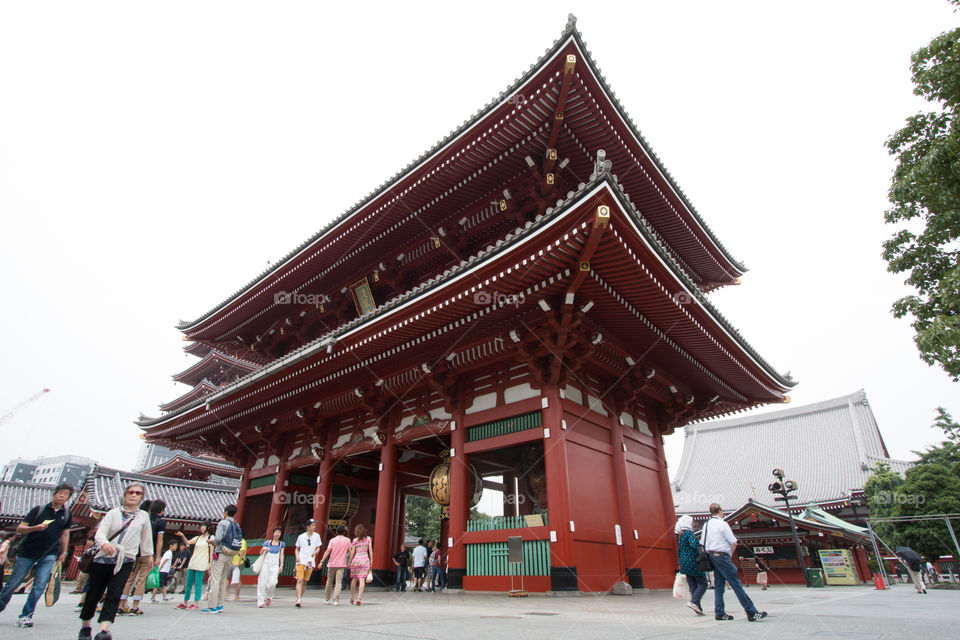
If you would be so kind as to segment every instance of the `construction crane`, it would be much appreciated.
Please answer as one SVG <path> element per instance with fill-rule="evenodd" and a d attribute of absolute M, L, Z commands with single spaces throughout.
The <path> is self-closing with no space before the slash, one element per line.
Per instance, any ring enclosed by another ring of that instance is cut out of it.
<path fill-rule="evenodd" d="M 28 405 L 40 398 L 45 394 L 50 392 L 50 388 L 45 388 L 26 399 L 17 405 L 7 413 L 0 417 L 0 425 L 4 424 L 15 416 L 20 411 Z"/>

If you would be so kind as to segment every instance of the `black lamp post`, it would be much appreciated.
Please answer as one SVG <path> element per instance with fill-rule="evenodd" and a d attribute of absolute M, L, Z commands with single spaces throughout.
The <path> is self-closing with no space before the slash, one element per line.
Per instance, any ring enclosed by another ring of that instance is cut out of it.
<path fill-rule="evenodd" d="M 798 485 L 795 481 L 789 480 L 783 480 L 785 474 L 782 469 L 776 468 L 771 473 L 778 479 L 767 487 L 771 493 L 778 494 L 774 499 L 785 503 L 785 508 L 789 518 L 794 539 L 796 552 L 799 566 L 803 574 L 806 586 L 810 589 L 811 585 L 804 563 L 803 556 L 795 523 L 790 508 L 789 500 L 797 497 L 791 493 L 798 489 Z"/>

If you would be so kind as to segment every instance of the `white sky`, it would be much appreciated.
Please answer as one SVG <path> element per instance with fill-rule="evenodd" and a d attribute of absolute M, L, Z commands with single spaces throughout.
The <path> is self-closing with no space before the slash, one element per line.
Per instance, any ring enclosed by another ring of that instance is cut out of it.
<path fill-rule="evenodd" d="M 192 363 L 173 325 L 207 311 L 405 166 L 497 95 L 554 42 L 572 9 L 593 57 L 644 136 L 723 243 L 750 268 L 741 285 L 712 294 L 718 307 L 774 366 L 801 381 L 792 395 L 795 406 L 865 389 L 893 457 L 940 439 L 930 427 L 937 404 L 960 416 L 959 387 L 918 359 L 908 323 L 891 318 L 890 303 L 906 292 L 899 277 L 886 273 L 880 244 L 895 231 L 882 223 L 892 162 L 883 141 L 926 104 L 911 94 L 909 54 L 959 21 L 945 0 L 901 2 L 597 3 L 490 2 L 469 4 L 273 3 L 0 3 L 0 316 L 0 415 L 45 386 L 54 390 L 0 427 L 1 459 L 73 453 L 125 469 L 133 466 L 140 441 L 132 419 L 187 391 L 168 377 Z M 671 470 L 680 462 L 682 434 L 667 439 Z"/>

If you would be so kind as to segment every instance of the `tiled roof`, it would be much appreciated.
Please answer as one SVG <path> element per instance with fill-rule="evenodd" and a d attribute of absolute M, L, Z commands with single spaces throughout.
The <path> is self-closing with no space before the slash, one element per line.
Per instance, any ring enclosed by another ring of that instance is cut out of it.
<path fill-rule="evenodd" d="M 236 504 L 239 486 L 186 480 L 123 471 L 97 466 L 88 477 L 83 488 L 85 506 L 95 513 L 103 513 L 121 504 L 124 486 L 135 481 L 144 485 L 147 500 L 162 499 L 167 505 L 165 518 L 169 520 L 198 521 L 220 520 L 224 507 L 229 504 Z"/>
<path fill-rule="evenodd" d="M 576 25 L 576 17 L 571 13 L 562 34 L 545 53 L 508 87 L 455 130 L 374 190 L 352 207 L 337 217 L 320 230 L 220 303 L 192 321 L 179 321 L 176 328 L 185 331 L 207 319 L 255 285 L 271 275 L 282 271 L 290 261 L 320 239 L 329 231 L 395 186 L 398 182 L 463 134 L 502 104 L 504 99 L 514 94 L 541 70 L 541 64 L 548 61 L 570 41 L 574 41 L 583 54 L 586 62 L 644 151 L 686 207 L 692 217 L 723 256 L 741 272 L 746 272 L 746 266 L 734 258 L 699 214 L 650 146 L 617 98 L 593 59 Z"/>
<path fill-rule="evenodd" d="M 142 416 L 134 423 L 141 427 L 150 427 L 167 421 L 176 416 L 187 412 L 205 403 L 225 396 L 257 379 L 283 368 L 289 363 L 297 362 L 324 345 L 364 324 L 375 322 L 378 317 L 387 313 L 396 307 L 439 286 L 498 254 L 506 251 L 557 217 L 562 215 L 594 193 L 593 188 L 605 183 L 625 210 L 635 221 L 642 235 L 692 294 L 759 364 L 780 384 L 787 390 L 797 383 L 790 378 L 780 374 L 757 352 L 694 284 L 665 247 L 652 225 L 627 197 L 616 175 L 604 174 L 591 174 L 589 182 L 579 184 L 577 190 L 568 194 L 568 198 L 557 202 L 557 207 L 548 207 L 544 214 L 516 229 L 494 244 L 489 245 L 461 263 L 389 300 L 372 311 L 347 322 L 267 364 L 258 370 L 247 374 L 220 388 L 215 394 L 193 401 L 157 418 Z"/>
<path fill-rule="evenodd" d="M 180 452 L 172 458 L 161 463 L 151 468 L 142 470 L 144 474 L 150 475 L 154 474 L 159 475 L 160 470 L 172 469 L 182 465 L 212 472 L 225 477 L 232 477 L 239 478 L 242 473 L 241 469 L 224 460 L 212 458 L 194 456 L 186 453 Z"/>
<path fill-rule="evenodd" d="M 10 520 L 19 519 L 26 515 L 34 506 L 46 504 L 52 500 L 53 485 L 45 485 L 28 483 L 0 482 L 0 520 Z M 71 499 L 70 504 L 76 499 L 76 493 Z"/>
<path fill-rule="evenodd" d="M 798 482 L 797 500 L 799 505 L 847 499 L 853 491 L 862 489 L 872 467 L 878 462 L 887 462 L 894 471 L 902 473 L 912 465 L 908 462 L 890 459 L 865 393 L 861 390 L 853 394 L 814 404 L 754 416 L 696 424 L 686 425 L 683 456 L 672 486 L 677 513 L 706 513 L 711 502 L 718 502 L 726 510 L 738 508 L 750 499 L 768 505 L 776 504 L 767 486 L 773 481 L 772 468 L 782 468 L 788 478 Z"/>

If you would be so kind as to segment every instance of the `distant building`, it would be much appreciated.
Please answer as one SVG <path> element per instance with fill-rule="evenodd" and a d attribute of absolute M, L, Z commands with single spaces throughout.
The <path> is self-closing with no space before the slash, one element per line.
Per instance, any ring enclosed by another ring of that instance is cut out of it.
<path fill-rule="evenodd" d="M 55 485 L 66 482 L 78 488 L 95 465 L 96 461 L 85 457 L 72 455 L 65 455 L 46 458 L 30 459 L 24 459 L 20 458 L 13 460 L 4 467 L 2 478 L 4 482 L 29 483 L 43 485 Z"/>
<path fill-rule="evenodd" d="M 808 505 L 815 505 L 848 522 L 861 524 L 868 513 L 863 496 L 864 483 L 877 463 L 887 464 L 895 472 L 903 474 L 913 463 L 891 459 L 863 391 L 813 404 L 753 416 L 686 425 L 682 459 L 672 486 L 676 513 L 706 518 L 711 502 L 718 502 L 729 514 L 750 502 L 780 508 L 767 486 L 774 480 L 771 470 L 782 467 L 788 478 L 798 483 L 797 497 L 790 510 L 801 511 Z"/>
<path fill-rule="evenodd" d="M 170 461 L 178 455 L 186 453 L 182 451 L 169 449 L 160 445 L 144 442 L 141 446 L 133 471 L 138 472 L 156 467 Z"/>

